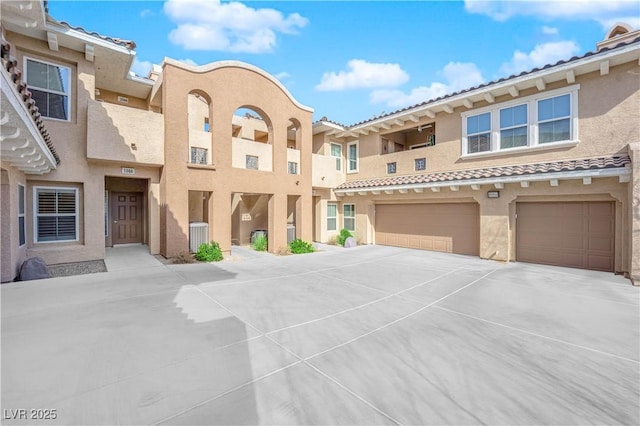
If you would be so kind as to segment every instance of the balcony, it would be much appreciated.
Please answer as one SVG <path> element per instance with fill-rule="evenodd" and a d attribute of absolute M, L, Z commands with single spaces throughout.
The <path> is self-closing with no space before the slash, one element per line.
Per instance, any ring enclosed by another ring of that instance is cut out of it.
<path fill-rule="evenodd" d="M 336 159 L 335 157 L 316 154 L 312 154 L 312 186 L 319 188 L 334 188 L 345 182 L 344 172 L 336 170 Z"/>
<path fill-rule="evenodd" d="M 255 142 L 250 140 L 233 137 L 232 140 L 233 145 L 232 154 L 232 164 L 233 168 L 252 169 L 269 172 L 273 171 L 273 160 L 272 145 L 260 142 Z"/>
<path fill-rule="evenodd" d="M 97 160 L 112 161 L 120 163 L 135 163 L 156 166 L 164 165 L 164 120 L 161 114 L 139 109 L 90 100 L 88 104 L 87 145 L 87 158 Z"/>

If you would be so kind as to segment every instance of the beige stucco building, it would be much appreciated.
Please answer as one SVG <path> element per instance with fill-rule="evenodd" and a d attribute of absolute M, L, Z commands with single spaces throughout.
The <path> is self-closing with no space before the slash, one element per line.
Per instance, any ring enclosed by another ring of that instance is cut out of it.
<path fill-rule="evenodd" d="M 26 257 L 42 256 L 48 264 L 103 259 L 106 247 L 122 244 L 146 244 L 150 252 L 168 257 L 194 250 L 201 241 L 216 240 L 226 252 L 235 244 L 248 244 L 253 235 L 265 232 L 271 253 L 280 251 L 292 238 L 329 243 L 343 227 L 351 230 L 361 244 L 381 244 L 451 252 L 500 261 L 523 261 L 608 271 L 627 275 L 636 285 L 640 282 L 640 33 L 621 24 L 612 29 L 593 52 L 446 96 L 349 126 L 322 119 L 312 123 L 313 109 L 298 103 L 277 79 L 252 65 L 227 60 L 196 67 L 167 58 L 144 79 L 129 73 L 135 54 L 134 42 L 103 37 L 53 20 L 39 1 L 26 8 L 2 2 L 2 173 L 2 282 L 13 280 Z"/>

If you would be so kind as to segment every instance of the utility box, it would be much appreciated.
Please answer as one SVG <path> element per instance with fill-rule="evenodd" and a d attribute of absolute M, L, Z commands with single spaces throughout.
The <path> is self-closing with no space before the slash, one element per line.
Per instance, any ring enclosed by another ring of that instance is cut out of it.
<path fill-rule="evenodd" d="M 209 231 L 208 223 L 204 222 L 191 222 L 189 225 L 189 247 L 191 253 L 197 252 L 200 245 L 204 243 L 209 243 L 208 239 Z"/>
<path fill-rule="evenodd" d="M 287 244 L 289 244 L 294 240 L 296 239 L 296 229 L 295 225 L 290 224 L 288 225 L 287 226 Z"/>

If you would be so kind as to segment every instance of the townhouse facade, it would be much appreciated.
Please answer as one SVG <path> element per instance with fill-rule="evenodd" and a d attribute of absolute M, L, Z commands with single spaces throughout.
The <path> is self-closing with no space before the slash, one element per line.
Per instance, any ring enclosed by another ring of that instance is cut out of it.
<path fill-rule="evenodd" d="M 144 243 L 151 253 L 168 257 L 194 250 L 201 241 L 216 240 L 226 252 L 235 244 L 246 245 L 257 232 L 267 236 L 270 252 L 279 252 L 292 238 L 329 243 L 343 227 L 351 230 L 361 244 L 379 244 L 456 253 L 500 261 L 523 261 L 621 273 L 640 285 L 640 33 L 623 24 L 616 25 L 592 52 L 348 126 L 323 118 L 313 123 L 313 110 L 299 103 L 275 77 L 249 64 L 226 60 L 196 67 L 167 58 L 144 78 L 130 73 L 136 49 L 134 42 L 106 37 L 57 21 L 47 13 L 45 2 L 2 2 L 2 193 L 2 282 L 13 280 L 26 257 L 42 256 L 49 265 L 105 258 L 105 247 Z"/>

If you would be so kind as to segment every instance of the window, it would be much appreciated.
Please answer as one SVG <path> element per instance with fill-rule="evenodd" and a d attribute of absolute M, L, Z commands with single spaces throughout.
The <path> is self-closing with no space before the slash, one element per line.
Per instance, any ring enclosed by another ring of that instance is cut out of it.
<path fill-rule="evenodd" d="M 34 199 L 35 197 L 35 242 L 74 241 L 78 240 L 77 206 L 78 202 L 78 191 L 74 188 L 35 188 Z"/>
<path fill-rule="evenodd" d="M 328 203 L 327 206 L 327 230 L 330 231 L 336 231 L 337 229 L 337 206 L 336 204 Z"/>
<path fill-rule="evenodd" d="M 29 91 L 30 91 L 42 116 L 67 121 L 70 119 L 70 111 L 69 107 L 70 97 L 70 82 L 71 72 L 70 68 L 43 62 L 28 58 L 25 58 L 26 79 Z"/>
<path fill-rule="evenodd" d="M 250 155 L 246 155 L 246 169 L 251 169 L 258 170 L 259 168 L 259 157 L 257 156 Z"/>
<path fill-rule="evenodd" d="M 335 158 L 336 164 L 336 171 L 341 171 L 342 169 L 341 165 L 342 153 L 342 148 L 341 144 L 331 143 L 331 156 Z"/>
<path fill-rule="evenodd" d="M 343 228 L 344 228 L 350 231 L 355 231 L 355 204 L 343 204 Z"/>
<path fill-rule="evenodd" d="M 414 160 L 415 171 L 422 171 L 426 170 L 426 158 L 418 158 Z"/>
<path fill-rule="evenodd" d="M 18 184 L 18 219 L 19 241 L 19 247 L 26 245 L 26 233 L 25 210 L 25 186 Z"/>
<path fill-rule="evenodd" d="M 347 161 L 348 163 L 347 168 L 347 172 L 351 173 L 358 172 L 358 142 L 354 141 L 347 144 Z"/>
<path fill-rule="evenodd" d="M 298 174 L 298 163 L 294 162 L 288 162 L 288 173 L 291 174 L 295 175 Z"/>
<path fill-rule="evenodd" d="M 488 151 L 491 149 L 491 115 L 488 111 L 487 113 L 467 117 L 467 153 L 474 153 Z"/>
<path fill-rule="evenodd" d="M 207 164 L 207 151 L 209 151 L 205 148 L 200 148 L 192 147 L 191 150 L 191 163 L 194 164 Z"/>
<path fill-rule="evenodd" d="M 503 149 L 523 146 L 527 146 L 528 142 L 527 133 L 528 129 L 527 122 L 528 122 L 527 105 L 525 104 L 508 108 L 500 109 L 500 148 Z"/>
<path fill-rule="evenodd" d="M 462 151 L 463 155 L 486 153 L 508 152 L 512 150 L 541 149 L 546 145 L 569 144 L 578 144 L 578 106 L 577 97 L 580 86 L 576 85 L 554 90 L 482 108 L 462 115 Z"/>
<path fill-rule="evenodd" d="M 387 163 L 387 174 L 395 174 L 396 172 L 396 162 L 389 162 L 391 163 Z"/>
<path fill-rule="evenodd" d="M 567 140 L 571 139 L 571 109 L 570 94 L 563 95 L 538 101 L 538 121 L 539 143 L 547 143 Z"/>

